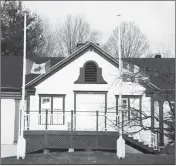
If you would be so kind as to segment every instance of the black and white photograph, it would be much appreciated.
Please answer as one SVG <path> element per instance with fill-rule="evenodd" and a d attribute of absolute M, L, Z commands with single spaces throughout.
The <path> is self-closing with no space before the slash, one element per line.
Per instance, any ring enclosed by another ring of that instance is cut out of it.
<path fill-rule="evenodd" d="M 175 165 L 175 33 L 175 1 L 30 1 L 2 0 L 1 8 L 1 96 L 1 165 L 7 165 Z"/>

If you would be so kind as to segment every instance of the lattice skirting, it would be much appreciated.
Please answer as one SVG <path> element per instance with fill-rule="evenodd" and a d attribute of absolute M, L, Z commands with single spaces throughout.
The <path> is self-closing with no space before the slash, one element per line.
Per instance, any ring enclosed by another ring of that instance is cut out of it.
<path fill-rule="evenodd" d="M 118 137 L 118 133 L 116 132 L 96 132 L 88 131 L 84 132 L 78 131 L 27 131 L 23 134 L 25 135 L 27 146 L 26 144 L 27 152 L 28 153 L 44 149 L 67 149 L 71 148 L 76 149 L 108 149 L 115 150 L 116 148 L 116 141 Z"/>

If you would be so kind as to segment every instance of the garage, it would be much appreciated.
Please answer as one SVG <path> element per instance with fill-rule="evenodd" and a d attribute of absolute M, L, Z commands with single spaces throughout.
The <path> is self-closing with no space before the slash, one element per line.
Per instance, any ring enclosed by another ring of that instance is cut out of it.
<path fill-rule="evenodd" d="M 76 125 L 76 130 L 93 131 L 97 130 L 96 129 L 96 125 L 97 121 L 96 111 L 98 111 L 99 115 L 103 115 L 105 114 L 106 102 L 106 93 L 94 92 L 77 92 L 75 96 L 75 101 L 76 107 L 75 105 L 76 115 L 76 119 L 75 117 Z M 99 122 L 103 120 L 103 125 L 104 123 L 104 117 L 100 116 L 102 117 L 99 116 Z"/>
<path fill-rule="evenodd" d="M 14 129 L 15 113 L 15 100 L 13 99 L 1 99 L 1 144 L 13 144 L 14 140 Z"/>

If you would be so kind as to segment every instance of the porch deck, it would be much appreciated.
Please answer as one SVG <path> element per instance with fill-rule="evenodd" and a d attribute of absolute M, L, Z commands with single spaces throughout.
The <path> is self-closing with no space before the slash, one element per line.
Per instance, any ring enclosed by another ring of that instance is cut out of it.
<path fill-rule="evenodd" d="M 53 131 L 49 130 L 43 131 L 34 131 L 30 130 L 32 131 L 26 131 L 24 132 L 24 136 L 26 140 L 26 153 L 34 152 L 37 151 L 45 149 L 67 149 L 71 148 L 75 149 L 96 150 L 116 150 L 116 142 L 119 136 L 119 132 L 98 131 Z M 155 154 L 159 151 L 142 143 L 143 142 L 139 142 L 131 137 L 128 137 L 125 133 L 123 136 L 124 140 L 125 138 L 125 143 L 129 146 L 130 146 L 139 151 L 148 154 Z"/>
<path fill-rule="evenodd" d="M 116 150 L 116 142 L 119 136 L 119 119 L 117 114 L 113 112 L 107 113 L 101 112 L 95 111 L 97 112 L 83 112 L 85 111 L 74 113 L 76 112 L 70 111 L 62 113 L 59 112 L 55 113 L 50 113 L 49 114 L 47 110 L 45 113 L 35 113 L 25 114 L 25 127 L 24 136 L 26 139 L 27 153 L 28 153 L 45 149 L 67 149 L 71 148 L 76 149 L 89 149 Z M 129 137 L 129 135 L 123 134 L 123 137 L 128 145 L 132 147 L 145 153 L 155 153 L 156 151 L 152 148 L 140 142 L 132 137 Z"/>
<path fill-rule="evenodd" d="M 104 149 L 115 150 L 116 148 L 116 141 L 119 135 L 117 132 L 113 132 L 87 131 L 53 131 L 49 130 L 45 131 L 34 131 L 30 130 L 32 131 L 26 131 L 24 132 L 24 136 L 26 140 L 27 148 L 27 153 L 44 149 L 67 149 L 71 148 L 76 149 Z"/>

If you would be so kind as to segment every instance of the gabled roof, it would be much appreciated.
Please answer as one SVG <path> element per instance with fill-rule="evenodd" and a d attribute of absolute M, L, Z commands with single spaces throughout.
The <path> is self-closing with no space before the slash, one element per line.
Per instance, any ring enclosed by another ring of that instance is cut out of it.
<path fill-rule="evenodd" d="M 1 90 L 7 89 L 16 90 L 18 91 L 20 89 L 21 91 L 22 83 L 22 79 L 23 61 L 23 57 L 21 56 L 1 56 Z M 37 63 L 43 63 L 49 60 L 51 60 L 51 66 L 53 66 L 60 61 L 63 60 L 63 57 L 36 57 L 32 56 L 34 57 L 27 57 L 27 59 L 29 59 Z M 28 74 L 30 75 L 26 75 L 26 83 L 30 82 L 32 80 L 38 76 L 40 75 L 32 74 Z"/>
<path fill-rule="evenodd" d="M 27 58 L 37 63 L 42 63 L 51 60 L 51 69 L 49 73 L 40 75 L 32 74 L 27 75 L 26 78 L 26 86 L 27 88 L 31 88 L 38 84 L 49 77 L 56 72 L 73 61 L 74 60 L 89 50 L 92 50 L 96 52 L 101 56 L 113 64 L 113 65 L 118 67 L 118 61 L 105 51 L 102 49 L 96 44 L 92 42 L 89 42 L 80 48 L 68 57 L 67 58 L 59 57 L 29 57 Z M 175 77 L 175 58 L 125 58 L 124 60 L 128 62 L 138 66 L 149 74 L 151 82 L 153 85 L 161 89 L 175 89 L 175 80 L 174 78 L 174 83 L 169 82 L 168 80 L 168 76 L 169 78 L 173 76 Z M 1 90 L 8 89 L 15 90 L 13 91 L 21 90 L 22 82 L 22 77 L 23 57 L 21 56 L 2 56 L 1 59 Z M 156 72 L 156 71 L 160 71 L 161 72 Z"/>
<path fill-rule="evenodd" d="M 77 50 L 72 54 L 68 57 L 59 62 L 50 69 L 50 70 L 51 71 L 46 74 L 44 74 L 40 75 L 28 83 L 27 82 L 26 87 L 29 87 L 34 86 L 38 84 L 46 79 L 52 75 L 63 67 L 67 65 L 77 58 L 79 57 L 86 52 L 90 50 L 90 52 L 93 48 L 93 51 L 98 53 L 101 56 L 110 62 L 115 66 L 118 67 L 119 64 L 117 60 L 114 58 L 108 53 L 102 49 L 96 44 L 92 42 L 87 42 L 87 44 L 86 44 Z"/>

